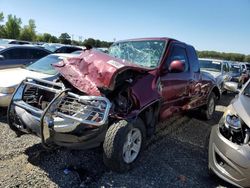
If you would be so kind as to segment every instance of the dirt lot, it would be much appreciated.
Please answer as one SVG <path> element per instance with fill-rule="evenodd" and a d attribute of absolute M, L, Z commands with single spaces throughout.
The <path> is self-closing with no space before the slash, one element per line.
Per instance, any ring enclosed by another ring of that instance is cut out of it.
<path fill-rule="evenodd" d="M 39 138 L 30 135 L 26 135 L 19 138 L 9 129 L 6 123 L 6 118 L 1 111 L 0 120 L 0 187 L 93 187 L 230 187 L 230 185 L 215 177 L 211 178 L 208 174 L 207 169 L 207 140 L 211 127 L 218 122 L 225 108 L 233 98 L 232 94 L 223 95 L 216 109 L 215 119 L 207 122 L 200 120 L 197 112 L 192 113 L 192 115 L 175 117 L 159 125 L 156 135 L 149 140 L 146 149 L 140 159 L 137 167 L 125 174 L 117 174 L 106 169 L 102 161 L 102 152 L 100 148 L 86 151 L 71 151 L 64 149 L 59 149 L 52 151 L 46 151 L 42 148 Z"/>

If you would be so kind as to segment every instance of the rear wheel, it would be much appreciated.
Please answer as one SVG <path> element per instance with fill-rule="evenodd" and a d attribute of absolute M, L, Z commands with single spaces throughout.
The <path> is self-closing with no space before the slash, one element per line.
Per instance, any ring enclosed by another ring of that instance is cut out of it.
<path fill-rule="evenodd" d="M 143 122 L 140 118 L 134 123 L 129 123 L 125 120 L 121 120 L 118 122 L 110 126 L 106 134 L 103 146 L 104 151 L 104 155 L 103 157 L 105 165 L 112 170 L 119 172 L 123 172 L 127 171 L 133 167 L 139 156 L 143 147 L 145 140 L 146 135 L 145 131 L 145 127 Z"/>
<path fill-rule="evenodd" d="M 210 95 L 211 96 L 209 96 L 207 104 L 202 108 L 201 112 L 203 116 L 206 120 L 208 120 L 212 119 L 215 109 L 216 103 L 216 98 L 214 93 L 212 91 Z"/>

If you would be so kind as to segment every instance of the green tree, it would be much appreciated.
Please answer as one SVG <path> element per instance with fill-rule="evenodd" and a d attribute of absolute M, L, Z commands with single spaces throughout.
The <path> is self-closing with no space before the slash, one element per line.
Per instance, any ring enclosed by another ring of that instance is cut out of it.
<path fill-rule="evenodd" d="M 50 39 L 52 35 L 48 33 L 44 33 L 43 36 L 43 42 L 49 42 Z"/>
<path fill-rule="evenodd" d="M 92 38 L 87 38 L 89 39 L 85 39 L 83 43 L 84 45 L 88 45 L 94 47 L 96 47 L 96 40 Z"/>
<path fill-rule="evenodd" d="M 250 55 L 249 55 L 245 56 L 245 57 L 244 61 L 247 62 L 249 62 L 250 64 Z"/>
<path fill-rule="evenodd" d="M 36 41 L 41 42 L 43 42 L 44 41 L 43 34 L 37 34 L 36 37 Z"/>
<path fill-rule="evenodd" d="M 71 38 L 68 33 L 62 33 L 59 38 L 59 39 L 62 44 L 70 44 L 71 42 L 70 38 L 71 40 Z"/>
<path fill-rule="evenodd" d="M 0 12 L 0 22 L 3 22 L 4 18 L 4 16 L 3 12 Z"/>
<path fill-rule="evenodd" d="M 49 40 L 50 43 L 58 43 L 59 41 L 57 37 L 55 36 L 51 36 Z"/>
<path fill-rule="evenodd" d="M 7 21 L 4 27 L 4 31 L 6 38 L 15 39 L 19 38 L 21 27 L 21 22 L 22 24 L 21 18 L 18 18 L 14 15 L 13 17 L 10 13 L 10 15 L 8 15 Z"/>
<path fill-rule="evenodd" d="M 227 60 L 233 61 L 237 61 L 241 62 L 245 61 L 246 57 L 244 54 L 236 53 L 228 53 L 212 51 L 199 51 L 197 52 L 199 57 L 202 58 L 213 58 Z"/>
<path fill-rule="evenodd" d="M 21 40 L 34 41 L 36 40 L 36 33 L 35 29 L 36 29 L 35 21 L 32 19 L 30 19 L 29 22 L 29 24 L 25 26 L 24 27 L 21 31 L 20 38 Z"/>
<path fill-rule="evenodd" d="M 1 24 L 4 20 L 4 16 L 3 12 L 0 12 L 0 34 L 0 38 L 4 38 L 5 36 L 4 35 L 5 31 L 4 30 L 4 26 L 2 25 Z"/>

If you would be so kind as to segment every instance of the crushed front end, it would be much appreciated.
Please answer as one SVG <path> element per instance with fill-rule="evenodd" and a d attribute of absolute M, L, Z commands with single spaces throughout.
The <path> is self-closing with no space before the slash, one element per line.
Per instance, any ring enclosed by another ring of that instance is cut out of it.
<path fill-rule="evenodd" d="M 98 96 L 88 96 L 81 93 L 72 92 L 71 90 L 65 87 L 63 83 L 57 83 L 39 79 L 27 78 L 17 88 L 12 98 L 8 111 L 8 123 L 11 129 L 15 131 L 19 135 L 27 133 L 34 134 L 41 137 L 42 144 L 46 147 L 57 145 L 75 148 L 89 148 L 98 146 L 103 139 L 106 132 L 111 105 L 110 101 L 106 97 Z"/>
<path fill-rule="evenodd" d="M 239 187 L 250 187 L 250 129 L 248 125 L 244 122 L 236 112 L 233 106 L 234 105 L 230 105 L 224 114 L 220 121 L 218 125 L 214 126 L 211 131 L 209 146 L 209 169 L 213 171 L 217 175 L 221 178 L 230 183 Z"/>

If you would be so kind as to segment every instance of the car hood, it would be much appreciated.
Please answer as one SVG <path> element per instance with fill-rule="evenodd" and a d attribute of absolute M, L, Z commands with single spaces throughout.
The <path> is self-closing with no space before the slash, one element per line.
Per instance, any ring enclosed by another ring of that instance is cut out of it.
<path fill-rule="evenodd" d="M 82 92 L 87 93 L 85 94 L 99 96 L 101 95 L 100 88 L 104 89 L 113 90 L 115 85 L 115 82 L 117 75 L 124 71 L 129 69 L 134 70 L 141 72 L 152 70 L 141 66 L 133 64 L 127 61 L 112 57 L 106 53 L 100 52 L 96 50 L 87 50 L 80 55 L 81 56 L 66 59 L 55 65 L 54 66 L 57 71 L 69 82 L 76 88 Z"/>
<path fill-rule="evenodd" d="M 206 70 L 202 69 L 202 72 L 206 72 L 211 74 L 214 78 L 219 78 L 217 77 L 221 76 L 221 72 L 211 71 Z"/>
<path fill-rule="evenodd" d="M 248 97 L 242 94 L 239 94 L 237 99 L 232 103 L 233 107 L 242 120 L 250 127 L 250 97 Z"/>
<path fill-rule="evenodd" d="M 27 77 L 42 78 L 40 79 L 46 78 L 52 76 L 50 75 L 41 73 L 27 70 L 28 69 L 18 68 L 15 68 L 11 69 L 6 69 L 0 70 L 0 78 L 1 82 L 0 83 L 0 87 L 10 87 L 18 85 L 19 83 Z"/>

